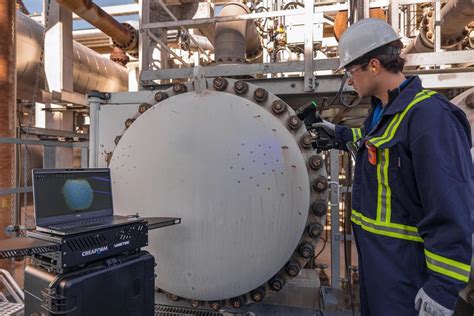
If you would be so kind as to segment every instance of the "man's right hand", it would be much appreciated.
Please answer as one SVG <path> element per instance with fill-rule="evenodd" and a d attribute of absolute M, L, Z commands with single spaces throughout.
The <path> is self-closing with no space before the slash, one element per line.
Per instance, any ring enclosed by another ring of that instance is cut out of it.
<path fill-rule="evenodd" d="M 310 129 L 315 132 L 315 139 L 313 147 L 320 150 L 328 150 L 334 148 L 337 144 L 335 140 L 335 131 L 336 127 L 335 124 L 325 120 L 321 120 L 323 122 L 313 123 Z"/>

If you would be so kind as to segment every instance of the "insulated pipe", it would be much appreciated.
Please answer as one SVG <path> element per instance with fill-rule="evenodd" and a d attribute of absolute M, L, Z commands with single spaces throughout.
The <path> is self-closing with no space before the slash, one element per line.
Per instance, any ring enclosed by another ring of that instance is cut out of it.
<path fill-rule="evenodd" d="M 474 0 L 454 0 L 452 1 L 448 1 L 445 6 L 441 9 L 440 26 L 441 24 L 441 46 L 444 48 L 448 48 L 453 47 L 463 40 L 468 35 L 468 31 L 466 27 L 470 22 L 474 20 Z M 412 43 L 409 44 L 405 50 L 405 53 L 417 53 L 433 51 L 434 43 L 435 25 L 434 11 L 429 11 L 423 18 L 419 34 Z"/>
<path fill-rule="evenodd" d="M 126 23 L 122 24 L 115 19 L 90 0 L 57 0 L 58 3 L 67 8 L 112 38 L 115 45 L 124 50 L 128 51 L 137 49 L 138 38 L 136 30 L 130 25 Z"/>
<path fill-rule="evenodd" d="M 215 51 L 215 58 L 217 63 L 242 63 L 246 61 L 246 59 L 254 59 L 260 56 L 262 52 L 262 48 L 259 35 L 253 19 L 247 21 L 236 21 L 216 23 L 215 32 L 215 39 L 214 43 Z M 233 16 L 237 15 L 248 14 L 249 12 L 248 8 L 243 4 L 236 2 L 226 4 L 221 11 L 220 16 Z"/>
<path fill-rule="evenodd" d="M 84 94 L 92 90 L 112 92 L 124 91 L 128 91 L 128 74 L 126 68 L 119 65 L 103 57 L 85 46 L 73 41 L 73 91 L 79 93 Z M 42 71 L 38 71 L 38 67 L 40 66 L 41 50 L 43 46 L 43 37 L 44 27 L 29 17 L 17 11 L 16 19 L 17 51 L 16 70 L 17 68 L 18 99 L 32 100 L 32 98 L 36 77 L 39 76 L 38 80 L 37 91 L 43 87 L 45 79 Z"/>
<path fill-rule="evenodd" d="M 0 0 L 0 30 L 3 35 L 0 47 L 0 137 L 15 138 L 15 114 L 16 92 L 16 74 L 15 70 L 16 50 L 15 41 L 16 1 L 12 0 Z M 14 145 L 0 143 L 0 189 L 8 189 L 15 186 L 15 162 Z M 2 195 L 0 198 L 0 239 L 5 239 L 4 228 L 11 223 L 11 217 L 14 199 L 12 195 Z"/>

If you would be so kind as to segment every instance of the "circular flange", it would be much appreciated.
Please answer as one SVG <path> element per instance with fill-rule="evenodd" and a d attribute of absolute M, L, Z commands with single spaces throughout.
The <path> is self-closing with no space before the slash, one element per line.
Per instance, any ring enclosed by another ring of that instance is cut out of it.
<path fill-rule="evenodd" d="M 310 224 L 322 224 L 323 219 L 310 210 L 313 201 L 327 200 L 327 190 L 314 190 L 311 185 L 315 179 L 327 176 L 324 168 L 316 169 L 309 167 L 308 159 L 315 154 L 312 149 L 302 147 L 302 140 L 307 134 L 303 126 L 288 127 L 294 112 L 289 106 L 275 113 L 272 103 L 282 101 L 271 93 L 258 104 L 253 99 L 258 87 L 247 83 L 249 93 L 238 95 L 234 89 L 236 80 L 226 79 L 229 83 L 225 90 L 218 85 L 219 92 L 214 90 L 212 79 L 207 82 L 209 89 L 200 94 L 195 93 L 191 84 L 186 84 L 187 93 L 176 94 L 171 88 L 167 90 L 168 98 L 158 103 L 152 99 L 147 102 L 156 104 L 143 113 L 137 113 L 133 122 L 119 139 L 110 163 L 113 178 L 114 202 L 117 209 L 148 216 L 181 217 L 183 222 L 179 225 L 151 231 L 148 250 L 156 257 L 157 285 L 165 291 L 189 300 L 213 302 L 226 300 L 231 305 L 230 299 L 246 296 L 246 301 L 255 301 L 255 293 L 266 293 L 279 290 L 290 276 L 294 276 L 297 267 L 303 267 L 309 258 L 300 254 L 301 244 L 316 246 L 317 239 L 307 231 Z"/>

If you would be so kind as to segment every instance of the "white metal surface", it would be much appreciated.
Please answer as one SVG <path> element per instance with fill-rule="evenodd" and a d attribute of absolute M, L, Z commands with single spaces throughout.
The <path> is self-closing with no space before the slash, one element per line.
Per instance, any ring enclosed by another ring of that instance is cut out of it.
<path fill-rule="evenodd" d="M 203 94 L 189 93 L 168 99 L 154 106 L 136 120 L 124 134 L 113 154 L 111 165 L 113 180 L 114 202 L 117 209 L 131 213 L 138 212 L 143 216 L 182 216 L 182 225 L 150 232 L 150 250 L 155 256 L 157 263 L 158 287 L 180 296 L 201 300 L 214 300 L 238 296 L 259 286 L 280 270 L 296 248 L 304 229 L 308 214 L 310 191 L 305 161 L 292 134 L 282 124 L 280 120 L 258 105 L 231 94 L 205 90 Z"/>

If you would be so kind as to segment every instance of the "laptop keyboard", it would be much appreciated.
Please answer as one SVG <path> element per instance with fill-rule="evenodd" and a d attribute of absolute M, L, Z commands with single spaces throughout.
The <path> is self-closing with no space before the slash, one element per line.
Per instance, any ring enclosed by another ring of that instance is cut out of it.
<path fill-rule="evenodd" d="M 79 221 L 71 222 L 59 224 L 57 224 L 53 226 L 49 226 L 50 228 L 60 230 L 68 229 L 72 228 L 81 227 L 93 226 L 102 224 L 107 223 L 111 221 L 111 217 L 102 217 L 98 218 L 90 219 Z"/>

